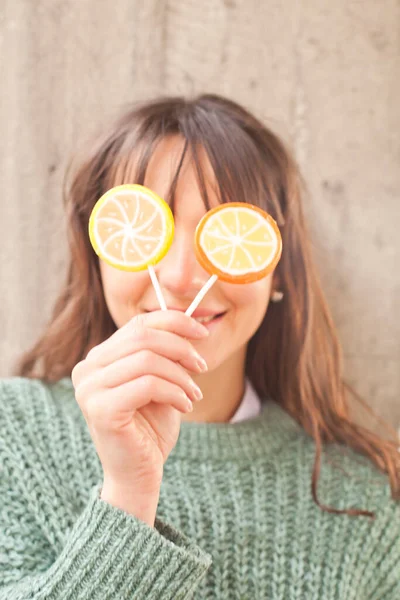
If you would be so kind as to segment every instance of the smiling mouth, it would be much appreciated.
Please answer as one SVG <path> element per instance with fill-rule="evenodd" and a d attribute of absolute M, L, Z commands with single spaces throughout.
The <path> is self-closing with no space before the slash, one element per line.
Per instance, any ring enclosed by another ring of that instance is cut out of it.
<path fill-rule="evenodd" d="M 222 312 L 209 315 L 196 315 L 195 312 L 192 316 L 195 320 L 203 325 L 207 326 L 208 324 L 213 323 L 219 320 L 223 317 L 225 316 L 228 311 L 224 311 Z M 145 310 L 146 313 L 154 312 L 152 310 Z M 178 309 L 174 309 L 172 310 L 176 310 Z"/>
<path fill-rule="evenodd" d="M 214 321 L 222 317 L 227 313 L 225 312 L 217 314 L 206 316 L 193 317 L 196 321 L 200 323 L 205 325 Z"/>

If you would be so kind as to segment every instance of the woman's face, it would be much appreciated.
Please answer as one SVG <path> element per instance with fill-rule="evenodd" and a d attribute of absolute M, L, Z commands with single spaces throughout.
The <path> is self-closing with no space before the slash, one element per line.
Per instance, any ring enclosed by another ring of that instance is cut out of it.
<path fill-rule="evenodd" d="M 217 281 L 208 292 L 196 310 L 193 316 L 204 323 L 210 331 L 208 338 L 194 343 L 197 349 L 207 362 L 210 371 L 220 366 L 229 359 L 233 359 L 232 364 L 236 364 L 235 355 L 244 361 L 247 344 L 260 325 L 267 309 L 272 286 L 273 274 L 258 281 L 247 284 L 231 284 Z M 194 251 L 194 239 L 196 226 L 207 210 L 203 202 L 192 163 L 185 157 L 176 191 L 174 216 L 175 232 L 173 243 L 167 255 L 156 265 L 155 270 L 168 308 L 185 311 L 210 276 L 197 262 Z M 126 272 L 114 268 L 100 260 L 100 269 L 107 307 L 118 329 L 136 315 L 160 309 L 148 271 Z M 159 144 L 150 162 L 144 184 L 163 198 L 167 194 L 183 148 L 182 139 L 176 136 L 164 140 Z M 213 188 L 215 180 L 209 162 L 203 152 L 204 170 L 211 207 L 218 205 L 218 200 Z"/>

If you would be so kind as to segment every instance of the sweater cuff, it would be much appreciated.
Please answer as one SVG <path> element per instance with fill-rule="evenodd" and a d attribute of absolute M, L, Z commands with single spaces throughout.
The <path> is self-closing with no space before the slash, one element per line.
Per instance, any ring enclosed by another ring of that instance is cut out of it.
<path fill-rule="evenodd" d="M 63 567 L 51 575 L 52 583 L 57 589 L 56 579 L 61 578 L 57 585 L 68 587 L 68 598 L 86 597 L 84 592 L 90 592 L 87 597 L 98 600 L 105 598 L 124 598 L 176 600 L 186 598 L 195 588 L 208 569 L 212 561 L 211 556 L 179 531 L 156 517 L 154 528 L 132 515 L 100 499 L 102 485 L 97 485 L 92 489 L 89 501 L 72 529 L 66 545 L 57 563 Z M 56 598 L 65 598 L 62 594 Z"/>

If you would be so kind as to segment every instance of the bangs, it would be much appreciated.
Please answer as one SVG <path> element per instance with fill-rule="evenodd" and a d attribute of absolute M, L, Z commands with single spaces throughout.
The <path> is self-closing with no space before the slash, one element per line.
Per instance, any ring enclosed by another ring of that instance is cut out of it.
<path fill-rule="evenodd" d="M 216 195 L 219 203 L 240 202 L 254 204 L 269 213 L 278 223 L 283 223 L 282 213 L 279 201 L 276 167 L 273 163 L 273 157 L 268 157 L 242 125 L 221 110 L 206 110 L 204 106 L 191 103 L 177 108 L 170 113 L 151 111 L 152 104 L 147 105 L 148 118 L 141 118 L 141 109 L 131 114 L 130 127 L 127 125 L 120 139 L 115 139 L 113 146 L 109 148 L 108 163 L 104 179 L 104 192 L 114 186 L 130 183 L 144 185 L 149 164 L 160 142 L 175 135 L 183 139 L 183 147 L 165 199 L 174 212 L 175 194 L 184 163 L 189 160 L 194 168 L 200 192 L 207 211 L 211 208 L 209 192 L 211 186 Z M 209 170 L 211 166 L 211 179 Z"/>

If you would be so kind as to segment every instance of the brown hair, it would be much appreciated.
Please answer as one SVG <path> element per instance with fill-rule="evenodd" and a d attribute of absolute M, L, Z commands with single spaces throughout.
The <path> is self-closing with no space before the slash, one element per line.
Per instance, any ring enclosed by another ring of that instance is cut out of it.
<path fill-rule="evenodd" d="M 43 335 L 32 349 L 22 357 L 18 370 L 19 375 L 53 381 L 70 375 L 75 364 L 84 358 L 90 349 L 110 336 L 116 328 L 107 308 L 102 287 L 98 260 L 90 244 L 87 231 L 90 214 L 95 203 L 105 191 L 114 185 L 129 182 L 143 183 L 149 161 L 159 141 L 169 135 L 181 135 L 185 141 L 183 153 L 167 199 L 172 202 L 184 156 L 188 151 L 196 167 L 200 187 L 207 209 L 209 205 L 199 149 L 206 150 L 218 184 L 221 202 L 235 201 L 250 202 L 263 208 L 275 218 L 282 231 L 283 253 L 276 270 L 285 296 L 282 302 L 270 305 L 259 329 L 249 343 L 246 368 L 248 376 L 261 397 L 271 397 L 299 422 L 317 444 L 312 480 L 312 492 L 315 502 L 322 508 L 331 512 L 372 516 L 369 512 L 356 509 L 340 510 L 322 505 L 316 497 L 323 442 L 339 442 L 365 454 L 383 471 L 388 472 L 393 498 L 400 499 L 400 456 L 395 442 L 385 440 L 353 422 L 349 414 L 347 392 L 356 393 L 343 380 L 342 356 L 337 334 L 315 270 L 301 201 L 305 186 L 293 157 L 281 140 L 258 120 L 238 104 L 216 95 L 202 95 L 194 99 L 163 98 L 131 108 L 90 144 L 66 181 L 64 192 L 71 254 L 66 283 L 56 303 L 52 317 Z M 136 156 L 134 173 L 132 165 L 133 152 Z"/>

